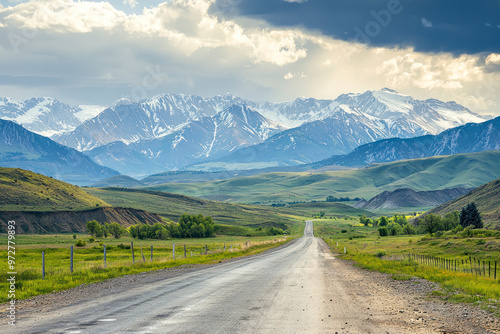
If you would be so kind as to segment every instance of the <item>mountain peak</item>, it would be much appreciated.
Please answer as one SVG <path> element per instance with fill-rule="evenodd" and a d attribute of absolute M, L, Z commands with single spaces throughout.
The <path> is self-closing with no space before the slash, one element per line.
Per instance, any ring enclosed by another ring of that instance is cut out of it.
<path fill-rule="evenodd" d="M 126 105 L 130 105 L 136 102 L 133 102 L 135 101 L 126 98 L 122 98 L 115 102 L 114 107 L 117 107 Z"/>
<path fill-rule="evenodd" d="M 388 93 L 400 94 L 397 91 L 386 87 L 385 87 L 380 90 L 383 92 L 390 92 Z"/>

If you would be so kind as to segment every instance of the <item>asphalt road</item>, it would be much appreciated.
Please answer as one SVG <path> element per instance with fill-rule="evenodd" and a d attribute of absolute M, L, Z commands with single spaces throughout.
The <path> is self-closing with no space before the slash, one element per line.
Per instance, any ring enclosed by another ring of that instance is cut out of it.
<path fill-rule="evenodd" d="M 402 328 L 391 328 L 387 323 L 368 320 L 371 312 L 367 306 L 367 301 L 342 276 L 341 267 L 336 267 L 335 262 L 341 262 L 333 257 L 322 240 L 313 236 L 312 221 L 307 221 L 304 236 L 295 240 L 284 246 L 259 255 L 205 268 L 171 278 L 146 284 L 140 284 L 120 293 L 92 298 L 76 304 L 22 319 L 15 328 L 8 329 L 13 333 L 216 333 L 402 333 Z"/>

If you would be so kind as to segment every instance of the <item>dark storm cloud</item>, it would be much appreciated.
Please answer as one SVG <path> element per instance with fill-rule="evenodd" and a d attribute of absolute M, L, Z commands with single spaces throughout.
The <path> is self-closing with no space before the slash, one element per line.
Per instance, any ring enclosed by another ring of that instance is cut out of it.
<path fill-rule="evenodd" d="M 473 54 L 483 52 L 500 52 L 500 0 L 481 0 L 477 1 L 463 0 L 310 0 L 302 2 L 279 0 L 218 0 L 212 9 L 228 16 L 237 15 L 262 19 L 276 26 L 302 26 L 342 40 L 357 41 L 374 46 L 413 46 L 417 51 L 432 52 L 445 52 Z"/>

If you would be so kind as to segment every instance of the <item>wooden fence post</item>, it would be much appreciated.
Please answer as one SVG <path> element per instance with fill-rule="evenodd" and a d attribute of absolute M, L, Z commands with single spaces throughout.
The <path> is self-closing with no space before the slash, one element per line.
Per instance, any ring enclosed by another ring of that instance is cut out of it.
<path fill-rule="evenodd" d="M 45 251 L 42 251 L 42 279 L 45 279 Z"/>
<path fill-rule="evenodd" d="M 71 246 L 70 249 L 70 272 L 73 273 L 73 246 Z"/>
<path fill-rule="evenodd" d="M 132 256 L 133 264 L 135 264 L 135 258 L 134 253 L 133 242 L 131 242 L 131 246 Z"/>
<path fill-rule="evenodd" d="M 208 253 L 208 246 L 206 243 L 205 248 L 205 255 L 209 254 Z"/>
<path fill-rule="evenodd" d="M 106 268 L 106 247 L 107 246 L 103 245 L 104 259 L 104 268 Z"/>
<path fill-rule="evenodd" d="M 187 258 L 187 251 L 185 243 L 184 246 L 184 258 Z"/>
<path fill-rule="evenodd" d="M 153 245 L 151 245 L 150 250 L 150 262 L 153 262 Z"/>
<path fill-rule="evenodd" d="M 173 243 L 173 260 L 175 260 L 175 243 Z"/>

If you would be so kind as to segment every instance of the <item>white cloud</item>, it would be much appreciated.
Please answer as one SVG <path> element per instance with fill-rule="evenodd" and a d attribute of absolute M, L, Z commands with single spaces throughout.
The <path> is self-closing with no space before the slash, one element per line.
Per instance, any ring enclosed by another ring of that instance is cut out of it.
<path fill-rule="evenodd" d="M 182 92 L 207 96 L 228 92 L 252 99 L 277 101 L 289 100 L 299 96 L 310 96 L 318 98 L 333 98 L 345 92 L 356 92 L 388 86 L 404 93 L 421 98 L 435 97 L 447 100 L 463 101 L 472 107 L 491 112 L 500 102 L 500 94 L 492 94 L 490 90 L 482 89 L 480 94 L 475 92 L 485 79 L 485 66 L 498 64 L 500 56 L 492 53 L 484 60 L 478 56 L 455 56 L 451 54 L 429 54 L 417 52 L 410 48 L 378 48 L 333 39 L 319 33 L 297 28 L 277 28 L 259 20 L 246 18 L 222 19 L 208 11 L 213 0 L 173 0 L 145 9 L 139 14 L 127 14 L 104 2 L 61 0 L 35 0 L 10 7 L 0 7 L 0 21 L 6 28 L 0 27 L 0 41 L 7 41 L 11 33 L 19 36 L 17 51 L 7 43 L 0 45 L 0 61 L 4 78 L 0 77 L 1 94 L 22 98 L 38 95 L 53 95 L 64 100 L 71 99 L 87 104 L 109 104 L 123 95 L 128 95 L 142 87 L 149 67 L 159 67 L 166 78 L 157 88 L 146 91 L 151 95 L 170 92 Z M 37 78 L 24 85 L 10 83 L 9 76 Z M 500 81 L 498 74 L 493 72 L 491 80 Z"/>
<path fill-rule="evenodd" d="M 415 87 L 428 90 L 438 89 L 445 89 L 454 90 L 463 88 L 463 83 L 473 81 L 477 81 L 482 79 L 483 75 L 482 69 L 477 65 L 478 57 L 463 55 L 456 58 L 448 54 L 434 55 L 432 58 L 426 55 L 413 52 L 398 55 L 383 62 L 377 69 L 378 73 L 385 76 L 389 85 L 393 87 Z"/>
<path fill-rule="evenodd" d="M 135 8 L 138 3 L 136 0 L 123 0 L 123 4 L 129 6 L 131 8 Z"/>
<path fill-rule="evenodd" d="M 421 21 L 422 25 L 427 28 L 429 28 L 433 26 L 432 22 L 429 21 L 424 18 L 422 18 Z"/>
<path fill-rule="evenodd" d="M 485 61 L 486 64 L 491 64 L 500 65 L 500 54 L 490 53 L 492 54 L 489 54 Z"/>
<path fill-rule="evenodd" d="M 295 78 L 307 78 L 307 75 L 302 72 L 297 73 L 293 73 L 289 72 L 288 73 L 284 75 L 284 79 L 287 80 L 289 80 Z"/>

